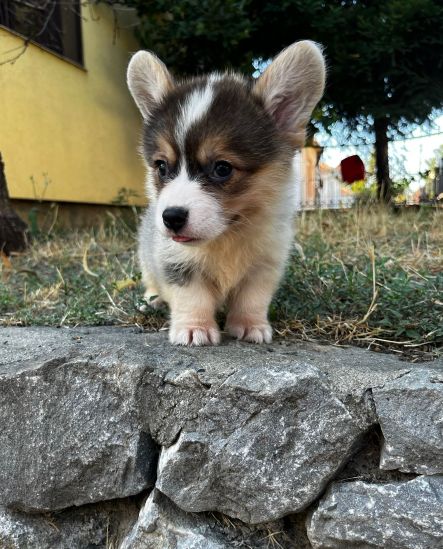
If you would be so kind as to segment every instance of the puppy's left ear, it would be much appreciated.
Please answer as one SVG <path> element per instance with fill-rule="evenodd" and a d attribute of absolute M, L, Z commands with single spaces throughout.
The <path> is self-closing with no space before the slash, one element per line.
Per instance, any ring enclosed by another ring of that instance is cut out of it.
<path fill-rule="evenodd" d="M 305 131 L 311 115 L 314 108 L 322 96 L 324 91 L 326 70 L 324 57 L 319 46 L 311 41 L 301 41 L 293 44 L 281 52 L 259 78 L 252 91 L 263 99 L 266 110 L 274 119 L 278 127 L 282 132 L 286 133 L 295 147 L 303 147 L 305 139 Z"/>

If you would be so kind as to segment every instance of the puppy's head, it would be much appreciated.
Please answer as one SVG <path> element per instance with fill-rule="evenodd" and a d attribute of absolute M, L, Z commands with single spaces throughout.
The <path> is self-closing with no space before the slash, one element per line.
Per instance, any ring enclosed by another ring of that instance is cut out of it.
<path fill-rule="evenodd" d="M 215 74 L 176 83 L 164 64 L 154 55 L 145 51 L 137 52 L 131 60 L 128 69 L 128 86 L 144 118 L 143 152 L 150 171 L 150 180 L 156 205 L 156 221 L 158 228 L 177 242 L 196 243 L 217 238 L 234 226 L 260 223 L 260 217 L 276 200 L 283 184 L 287 181 L 294 149 L 303 145 L 306 127 L 313 109 L 323 93 L 325 77 L 324 59 L 318 46 L 308 40 L 294 44 L 281 52 L 257 81 L 252 82 L 237 74 Z"/>

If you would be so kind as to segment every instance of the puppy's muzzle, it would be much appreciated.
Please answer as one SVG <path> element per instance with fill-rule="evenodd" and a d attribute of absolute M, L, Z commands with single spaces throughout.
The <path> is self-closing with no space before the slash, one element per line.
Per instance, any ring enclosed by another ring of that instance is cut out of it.
<path fill-rule="evenodd" d="M 180 207 L 169 207 L 164 210 L 162 216 L 164 224 L 167 228 L 177 233 L 184 227 L 187 221 L 188 217 L 188 210 Z"/>

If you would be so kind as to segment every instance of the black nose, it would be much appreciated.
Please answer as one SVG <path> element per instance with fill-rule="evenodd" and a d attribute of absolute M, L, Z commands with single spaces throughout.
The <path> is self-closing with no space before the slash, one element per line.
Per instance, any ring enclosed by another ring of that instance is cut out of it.
<path fill-rule="evenodd" d="M 180 207 L 170 207 L 165 209 L 162 215 L 164 224 L 167 228 L 177 232 L 184 227 L 188 217 L 188 210 Z"/>

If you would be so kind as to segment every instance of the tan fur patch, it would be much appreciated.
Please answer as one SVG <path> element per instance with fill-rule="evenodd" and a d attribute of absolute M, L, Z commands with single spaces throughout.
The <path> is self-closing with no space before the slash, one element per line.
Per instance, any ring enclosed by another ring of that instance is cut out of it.
<path fill-rule="evenodd" d="M 224 160 L 229 162 L 238 170 L 247 170 L 249 167 L 243 158 L 229 147 L 225 138 L 218 136 L 206 138 L 199 146 L 196 156 L 200 164 L 203 165 L 220 160 Z"/>
<path fill-rule="evenodd" d="M 170 165 L 174 165 L 177 161 L 177 155 L 174 149 L 171 145 L 167 138 L 163 136 L 159 136 L 157 139 L 157 149 L 153 156 L 153 160 L 166 160 Z"/>
<path fill-rule="evenodd" d="M 258 217 L 269 215 L 269 211 L 281 195 L 281 188 L 288 176 L 290 168 L 290 164 L 287 159 L 278 159 L 275 161 L 266 165 L 252 173 L 244 172 L 235 173 L 231 179 L 224 187 L 220 198 L 224 210 L 242 218 L 247 219 L 249 225 L 253 224 L 258 221 Z"/>
<path fill-rule="evenodd" d="M 286 162 L 277 161 L 264 167 L 253 174 L 244 176 L 251 179 L 244 193 L 234 196 L 229 192 L 220 196 L 224 212 L 236 219 L 228 230 L 215 240 L 202 245 L 199 259 L 207 281 L 220 299 L 225 299 L 229 292 L 245 275 L 251 264 L 264 263 L 272 265 L 275 260 L 278 264 L 279 257 L 274 259 L 273 246 L 270 241 L 275 240 L 274 216 L 276 207 L 281 199 L 282 187 L 288 179 L 290 167 Z M 275 250 L 277 257 L 280 250 Z"/>

